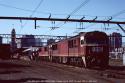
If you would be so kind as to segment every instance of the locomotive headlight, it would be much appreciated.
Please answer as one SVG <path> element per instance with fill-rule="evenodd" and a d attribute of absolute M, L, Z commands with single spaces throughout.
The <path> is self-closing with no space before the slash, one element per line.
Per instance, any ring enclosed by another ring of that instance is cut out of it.
<path fill-rule="evenodd" d="M 103 52 L 103 47 L 92 47 L 92 52 Z"/>

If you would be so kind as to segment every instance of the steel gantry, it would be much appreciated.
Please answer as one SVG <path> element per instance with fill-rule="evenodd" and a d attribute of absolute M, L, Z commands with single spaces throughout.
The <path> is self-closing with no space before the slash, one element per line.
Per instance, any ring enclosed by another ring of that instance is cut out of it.
<path fill-rule="evenodd" d="M 58 36 L 46 35 L 34 35 L 33 34 L 34 38 L 39 38 L 43 40 L 53 39 L 58 40 L 66 39 L 67 38 L 71 36 Z M 12 34 L 0 34 L 1 37 L 4 38 L 12 38 L 11 35 Z M 16 37 L 17 39 L 22 38 L 30 38 L 28 37 L 23 37 L 26 35 L 22 34 L 16 34 Z"/>
<path fill-rule="evenodd" d="M 61 18 L 45 18 L 31 17 L 8 17 L 0 16 L 0 19 L 6 19 L 10 20 L 8 19 L 15 20 L 31 20 L 38 21 L 36 20 L 50 21 L 62 21 L 67 22 L 65 21 L 69 22 L 67 21 L 72 22 L 82 22 L 95 23 L 102 23 L 115 24 L 125 24 L 125 22 L 115 21 L 111 21 L 111 19 L 107 20 L 108 21 L 101 20 L 97 20 L 96 21 L 97 17 L 91 20 L 86 20 L 82 18 L 81 19 L 77 19 L 63 18 L 65 19 Z"/>
<path fill-rule="evenodd" d="M 74 19 L 70 18 L 70 16 L 66 18 L 53 18 L 50 16 L 47 18 L 32 17 L 14 17 L 4 16 L 0 16 L 1 21 L 2 19 L 7 20 L 30 20 L 34 21 L 34 26 L 36 30 L 37 24 L 36 22 L 39 21 L 55 21 L 53 22 L 57 21 L 70 22 L 81 22 L 92 23 L 96 23 L 111 24 L 115 24 L 119 26 L 117 27 L 121 27 L 120 28 L 125 34 L 125 30 L 121 25 L 121 24 L 125 24 L 125 21 L 112 21 L 112 17 L 107 20 L 98 20 L 97 21 L 98 17 L 94 17 L 96 18 L 90 20 L 86 20 L 85 17 L 83 17 L 80 19 Z M 66 36 L 59 36 L 45 35 L 34 35 L 35 38 L 39 38 L 43 40 L 53 39 L 58 40 L 64 39 L 68 37 Z M 0 36 L 2 36 L 4 38 L 11 38 L 11 34 L 0 34 Z M 16 34 L 16 38 L 21 38 L 25 35 L 22 34 Z"/>
<path fill-rule="evenodd" d="M 36 22 L 37 20 L 41 21 L 39 20 L 48 21 L 58 21 L 71 22 L 81 22 L 94 23 L 98 23 L 111 24 L 116 24 L 121 28 L 120 24 L 125 24 L 125 21 L 121 22 L 123 21 L 112 21 L 112 16 L 110 19 L 106 20 L 97 20 L 97 17 L 93 18 L 95 19 L 90 20 L 86 20 L 85 17 L 84 17 L 80 19 L 71 19 L 70 17 L 66 18 L 51 18 L 50 16 L 47 18 L 31 17 L 14 17 L 4 16 L 0 16 L 0 19 L 4 19 L 13 20 L 32 20 L 36 23 L 34 23 L 35 27 L 36 30 L 36 24 L 37 26 Z"/>

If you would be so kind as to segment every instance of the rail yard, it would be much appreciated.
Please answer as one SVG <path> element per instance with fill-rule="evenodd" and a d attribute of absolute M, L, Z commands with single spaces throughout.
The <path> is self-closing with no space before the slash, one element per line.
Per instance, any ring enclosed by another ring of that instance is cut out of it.
<path fill-rule="evenodd" d="M 125 68 L 122 63 L 122 59 L 111 59 L 111 57 L 109 57 L 109 37 L 103 32 L 97 31 L 93 31 L 91 32 L 81 33 L 78 35 L 58 41 L 59 42 L 51 42 L 50 44 L 43 46 L 39 47 L 34 47 L 15 49 L 15 46 L 11 47 L 7 44 L 2 44 L 1 47 L 1 53 L 0 58 L 1 56 L 0 65 L 0 81 L 3 82 L 25 82 L 23 83 L 32 82 L 53 83 L 57 82 L 67 83 L 65 82 L 76 83 L 87 83 L 85 82 L 94 83 L 110 83 L 117 82 L 124 83 L 125 81 Z"/>
<path fill-rule="evenodd" d="M 0 16 L 0 25 L 1 29 L 0 34 L 0 83 L 125 83 L 125 27 L 124 29 L 125 22 L 124 18 L 125 10 L 124 0 L 119 1 L 107 0 L 96 0 L 98 1 L 92 0 L 35 0 L 37 1 L 31 0 L 0 0 L 0 7 L 1 11 Z"/>
<path fill-rule="evenodd" d="M 106 69 L 99 69 L 97 68 L 89 69 L 78 67 L 66 65 L 62 64 L 38 61 L 33 61 L 15 60 L 0 60 L 0 82 L 7 83 L 5 82 L 11 83 L 11 82 L 15 83 L 18 82 L 22 82 L 26 83 L 29 82 L 35 83 L 33 82 L 50 83 L 61 82 L 66 83 L 64 82 L 77 83 L 111 83 L 124 83 L 125 81 L 125 67 L 123 66 L 118 66 L 118 62 L 117 65 L 112 65 L 113 61 L 109 62 L 111 63 L 109 67 Z"/>

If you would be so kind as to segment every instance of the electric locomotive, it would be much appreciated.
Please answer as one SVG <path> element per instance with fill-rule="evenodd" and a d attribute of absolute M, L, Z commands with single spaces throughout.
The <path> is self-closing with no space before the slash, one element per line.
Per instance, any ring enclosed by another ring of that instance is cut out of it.
<path fill-rule="evenodd" d="M 69 64 L 78 66 L 91 67 L 95 66 L 104 67 L 108 66 L 109 58 L 109 54 L 108 35 L 107 37 L 106 33 L 98 31 L 94 31 L 90 32 L 83 32 L 79 33 L 79 35 L 74 36 L 70 38 L 65 39 L 57 42 L 55 42 L 46 46 L 44 46 L 41 48 L 41 52 L 39 54 L 40 57 L 45 60 L 54 62 L 61 63 Z"/>

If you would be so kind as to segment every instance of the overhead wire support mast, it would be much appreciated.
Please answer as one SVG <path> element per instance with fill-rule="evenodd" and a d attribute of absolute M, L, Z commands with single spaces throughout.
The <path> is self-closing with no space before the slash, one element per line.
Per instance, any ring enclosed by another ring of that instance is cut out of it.
<path fill-rule="evenodd" d="M 34 21 L 35 23 L 35 30 L 37 27 L 36 20 Z"/>
<path fill-rule="evenodd" d="M 45 18 L 31 17 L 8 17 L 0 16 L 0 19 L 6 19 L 10 20 L 8 19 L 13 20 L 34 20 L 38 21 L 36 20 L 50 21 L 62 21 L 66 22 L 64 21 L 75 22 L 82 22 L 95 23 L 104 23 L 117 24 L 125 24 L 125 21 L 121 22 L 123 21 L 113 21 L 109 20 L 111 21 L 107 20 L 109 21 L 99 20 L 87 20 L 81 19 L 83 20 L 79 19 L 69 19 L 65 18 L 67 19 L 59 18 Z"/>

